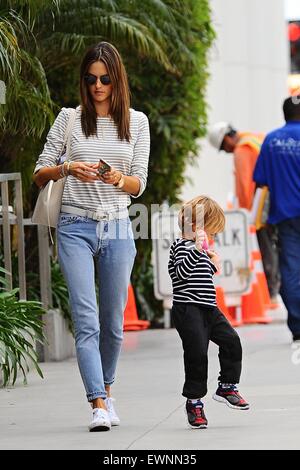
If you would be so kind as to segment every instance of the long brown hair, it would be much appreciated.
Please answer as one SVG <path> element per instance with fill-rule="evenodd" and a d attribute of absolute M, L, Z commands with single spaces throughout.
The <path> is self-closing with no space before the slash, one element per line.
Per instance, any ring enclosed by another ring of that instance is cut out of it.
<path fill-rule="evenodd" d="M 130 137 L 130 93 L 126 71 L 120 55 L 116 48 L 108 42 L 101 42 L 88 50 L 82 60 L 80 71 L 80 83 L 81 105 L 82 112 L 81 119 L 82 129 L 87 138 L 91 135 L 97 135 L 97 115 L 95 107 L 86 82 L 84 78 L 88 71 L 91 64 L 97 61 L 102 61 L 105 65 L 112 84 L 112 92 L 110 106 L 110 113 L 118 129 L 118 135 L 120 140 L 126 139 L 129 143 Z"/>

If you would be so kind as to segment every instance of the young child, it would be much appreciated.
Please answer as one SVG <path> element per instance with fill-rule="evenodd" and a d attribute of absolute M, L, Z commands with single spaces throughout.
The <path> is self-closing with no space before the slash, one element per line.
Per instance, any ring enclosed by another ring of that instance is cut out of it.
<path fill-rule="evenodd" d="M 241 372 L 242 350 L 239 337 L 217 306 L 215 288 L 213 282 L 213 275 L 219 270 L 219 256 L 208 247 L 216 234 L 224 230 L 225 222 L 224 212 L 215 201 L 205 196 L 198 196 L 183 205 L 179 214 L 179 225 L 182 231 L 182 238 L 176 239 L 171 247 L 168 268 L 173 288 L 173 304 L 171 312 L 174 325 L 178 332 L 182 341 L 184 353 L 185 380 L 182 395 L 187 398 L 185 407 L 189 425 L 193 428 L 206 428 L 208 423 L 204 413 L 202 398 L 207 394 L 208 346 L 211 340 L 219 346 L 220 373 L 218 380 L 218 387 L 213 397 L 217 401 L 225 403 L 231 408 L 242 410 L 249 410 L 249 405 L 240 395 L 236 386 L 239 381 Z"/>

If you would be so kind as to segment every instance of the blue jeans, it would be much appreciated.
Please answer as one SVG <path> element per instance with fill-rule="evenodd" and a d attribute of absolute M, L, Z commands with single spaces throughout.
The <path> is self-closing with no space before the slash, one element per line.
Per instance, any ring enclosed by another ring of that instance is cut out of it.
<path fill-rule="evenodd" d="M 288 312 L 288 326 L 294 336 L 300 335 L 300 217 L 289 219 L 278 224 L 279 258 L 281 277 L 281 286 L 280 293 Z"/>
<path fill-rule="evenodd" d="M 97 398 L 106 398 L 105 385 L 110 385 L 114 382 L 116 368 L 123 337 L 123 316 L 127 301 L 128 287 L 136 253 L 135 244 L 131 224 L 129 217 L 115 220 L 98 222 L 86 217 L 61 212 L 57 226 L 58 254 L 59 263 L 67 284 L 74 328 L 76 351 L 79 368 L 89 402 Z M 95 266 L 98 272 L 99 286 L 99 311 L 97 304 L 95 288 Z"/>

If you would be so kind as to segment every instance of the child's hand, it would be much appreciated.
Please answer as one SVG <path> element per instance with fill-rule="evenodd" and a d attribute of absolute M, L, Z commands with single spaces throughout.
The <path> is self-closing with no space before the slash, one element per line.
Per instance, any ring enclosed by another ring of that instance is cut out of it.
<path fill-rule="evenodd" d="M 208 239 L 206 234 L 204 230 L 199 229 L 197 230 L 196 231 L 196 236 L 195 243 L 197 250 L 201 252 L 208 247 Z"/>
<path fill-rule="evenodd" d="M 221 263 L 220 256 L 215 252 L 211 250 L 207 250 L 206 252 L 209 257 L 214 265 L 215 265 L 218 271 L 220 271 L 221 267 Z"/>

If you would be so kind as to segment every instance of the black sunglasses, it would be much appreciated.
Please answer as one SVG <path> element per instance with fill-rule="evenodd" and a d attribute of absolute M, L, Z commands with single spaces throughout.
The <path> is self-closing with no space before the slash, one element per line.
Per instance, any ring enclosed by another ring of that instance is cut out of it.
<path fill-rule="evenodd" d="M 111 82 L 110 78 L 108 74 L 102 75 L 98 77 L 92 74 L 88 74 L 83 77 L 88 85 L 94 85 L 97 81 L 98 78 L 103 85 L 109 85 Z"/>

